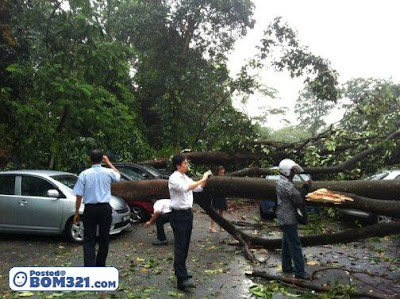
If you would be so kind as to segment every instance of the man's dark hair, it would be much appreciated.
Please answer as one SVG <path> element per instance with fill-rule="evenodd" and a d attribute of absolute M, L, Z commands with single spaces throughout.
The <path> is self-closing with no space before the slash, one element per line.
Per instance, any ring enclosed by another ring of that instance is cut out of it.
<path fill-rule="evenodd" d="M 221 170 L 225 170 L 224 166 L 220 165 L 221 166 L 218 166 L 216 170 L 216 174 L 218 175 L 218 174 Z"/>
<path fill-rule="evenodd" d="M 94 149 L 90 154 L 90 159 L 92 163 L 97 164 L 101 162 L 103 158 L 103 152 L 99 149 Z"/>
<path fill-rule="evenodd" d="M 174 155 L 172 159 L 172 165 L 175 170 L 177 170 L 177 166 L 180 166 L 186 158 L 185 156 L 179 153 L 179 154 Z"/>

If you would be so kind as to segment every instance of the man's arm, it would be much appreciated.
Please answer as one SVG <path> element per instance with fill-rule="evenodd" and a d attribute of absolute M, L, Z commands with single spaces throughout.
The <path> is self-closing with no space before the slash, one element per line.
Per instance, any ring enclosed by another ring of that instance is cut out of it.
<path fill-rule="evenodd" d="M 160 211 L 154 211 L 153 215 L 152 216 L 143 226 L 146 227 L 150 226 L 152 224 L 156 221 L 160 214 Z"/>
<path fill-rule="evenodd" d="M 75 213 L 73 220 L 74 225 L 75 224 L 78 224 L 80 220 L 79 210 L 82 200 L 82 196 L 78 195 L 76 195 Z"/>
<path fill-rule="evenodd" d="M 117 168 L 116 169 L 110 161 L 109 158 L 105 155 L 103 155 L 103 162 L 113 170 L 118 173 L 120 173 Z"/>
<path fill-rule="evenodd" d="M 200 186 L 202 189 L 207 183 L 208 179 L 211 174 L 212 176 L 212 172 L 210 170 L 206 172 L 203 175 L 202 179 L 193 183 L 189 185 L 189 189 L 187 190 L 193 190 Z"/>

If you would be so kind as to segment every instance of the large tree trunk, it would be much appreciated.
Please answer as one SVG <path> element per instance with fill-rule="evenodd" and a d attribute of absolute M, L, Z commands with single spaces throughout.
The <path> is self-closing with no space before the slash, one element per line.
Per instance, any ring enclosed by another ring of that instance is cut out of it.
<path fill-rule="evenodd" d="M 253 237 L 239 230 L 215 211 L 210 204 L 213 197 L 220 196 L 275 200 L 276 195 L 275 190 L 275 181 L 253 178 L 214 177 L 209 180 L 203 192 L 195 194 L 195 200 L 205 211 L 209 216 L 243 245 L 248 260 L 255 261 L 249 249 L 253 247 L 262 247 L 268 249 L 274 249 L 281 248 L 281 239 L 269 239 Z M 400 194 L 400 181 L 323 181 L 314 183 L 312 191 L 323 187 L 331 190 L 351 192 L 358 195 L 345 193 L 354 199 L 354 201 L 347 201 L 339 206 L 346 208 L 356 208 L 384 215 L 400 212 L 400 201 L 395 201 L 394 195 Z M 400 233 L 400 223 L 388 223 L 356 229 L 338 233 L 309 236 L 301 238 L 303 246 L 311 246 L 349 242 L 374 236 L 382 236 Z M 113 184 L 112 193 L 125 199 L 134 199 L 149 200 L 169 197 L 167 180 L 149 180 L 145 181 L 132 181 Z M 378 199 L 368 198 L 360 195 L 367 195 Z M 319 205 L 324 203 L 313 203 Z"/>
<path fill-rule="evenodd" d="M 340 207 L 347 208 L 353 208 L 368 211 L 385 215 L 389 215 L 393 213 L 400 212 L 400 198 L 395 197 L 400 194 L 400 181 L 376 181 L 356 180 L 354 181 L 317 181 L 312 183 L 311 192 L 320 188 L 343 192 L 354 198 L 353 202 L 347 201 L 340 205 Z M 276 181 L 257 178 L 245 178 L 227 177 L 220 176 L 218 177 L 212 177 L 204 189 L 203 193 L 213 197 L 234 197 L 263 200 L 275 200 L 276 196 L 275 187 Z M 165 198 L 169 198 L 168 185 L 167 180 L 148 180 L 146 181 L 136 181 L 124 182 L 113 184 L 112 190 L 113 194 L 125 199 L 134 199 L 147 200 Z M 333 205 L 325 203 L 308 203 L 311 205 Z"/>
<path fill-rule="evenodd" d="M 194 164 L 200 164 L 211 165 L 230 164 L 240 162 L 245 162 L 247 163 L 255 160 L 260 159 L 261 155 L 259 154 L 239 154 L 241 153 L 235 154 L 227 154 L 222 152 L 214 151 L 209 152 L 195 152 L 183 153 L 184 156 Z M 160 158 L 158 159 L 150 160 L 139 162 L 142 164 L 150 165 L 157 168 L 166 168 L 168 165 L 169 158 Z"/>
<path fill-rule="evenodd" d="M 391 223 L 378 224 L 370 226 L 331 234 L 311 235 L 312 236 L 301 237 L 302 246 L 311 246 L 342 243 L 350 242 L 375 236 L 379 237 L 389 235 L 400 233 L 400 223 L 393 222 Z M 256 247 L 262 247 L 266 249 L 277 249 L 281 248 L 282 239 L 270 239 L 255 237 L 247 234 L 239 230 L 228 221 L 218 214 L 218 212 L 210 205 L 210 201 L 208 197 L 200 194 L 197 197 L 197 203 L 201 206 L 210 217 L 235 238 L 240 241 L 243 240 L 249 248 Z"/>

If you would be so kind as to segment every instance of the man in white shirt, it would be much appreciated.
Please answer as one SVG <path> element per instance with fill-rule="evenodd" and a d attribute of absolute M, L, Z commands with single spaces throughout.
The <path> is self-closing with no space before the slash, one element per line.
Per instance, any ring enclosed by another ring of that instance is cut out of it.
<path fill-rule="evenodd" d="M 185 290 L 192 287 L 195 287 L 193 283 L 188 280 L 188 275 L 186 266 L 186 262 L 190 241 L 193 224 L 193 214 L 192 210 L 193 200 L 193 192 L 201 192 L 206 184 L 209 176 L 212 174 L 211 171 L 207 171 L 199 181 L 195 182 L 184 174 L 188 171 L 188 160 L 181 154 L 177 154 L 172 159 L 172 163 L 175 171 L 169 178 L 168 184 L 171 202 L 170 205 L 171 210 L 170 217 L 170 222 L 174 235 L 174 264 L 175 274 L 177 278 L 177 285 L 178 289 Z"/>
<path fill-rule="evenodd" d="M 146 222 L 146 223 L 142 226 L 147 227 L 156 222 L 157 234 L 157 241 L 153 242 L 153 245 L 167 245 L 168 243 L 165 233 L 164 228 L 164 224 L 170 222 L 170 211 L 171 213 L 170 204 L 171 200 L 169 199 L 160 199 L 155 202 L 153 206 L 153 210 L 154 210 L 153 214 L 150 220 Z"/>

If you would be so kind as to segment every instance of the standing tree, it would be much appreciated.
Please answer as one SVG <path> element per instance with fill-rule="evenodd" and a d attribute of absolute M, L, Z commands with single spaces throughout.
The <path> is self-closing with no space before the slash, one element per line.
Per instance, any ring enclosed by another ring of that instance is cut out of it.
<path fill-rule="evenodd" d="M 300 126 L 305 128 L 313 137 L 317 135 L 318 132 L 326 126 L 326 123 L 323 118 L 328 115 L 334 106 L 333 102 L 318 100 L 310 90 L 307 87 L 299 96 L 296 103 L 295 110 L 296 113 L 299 117 Z"/>

